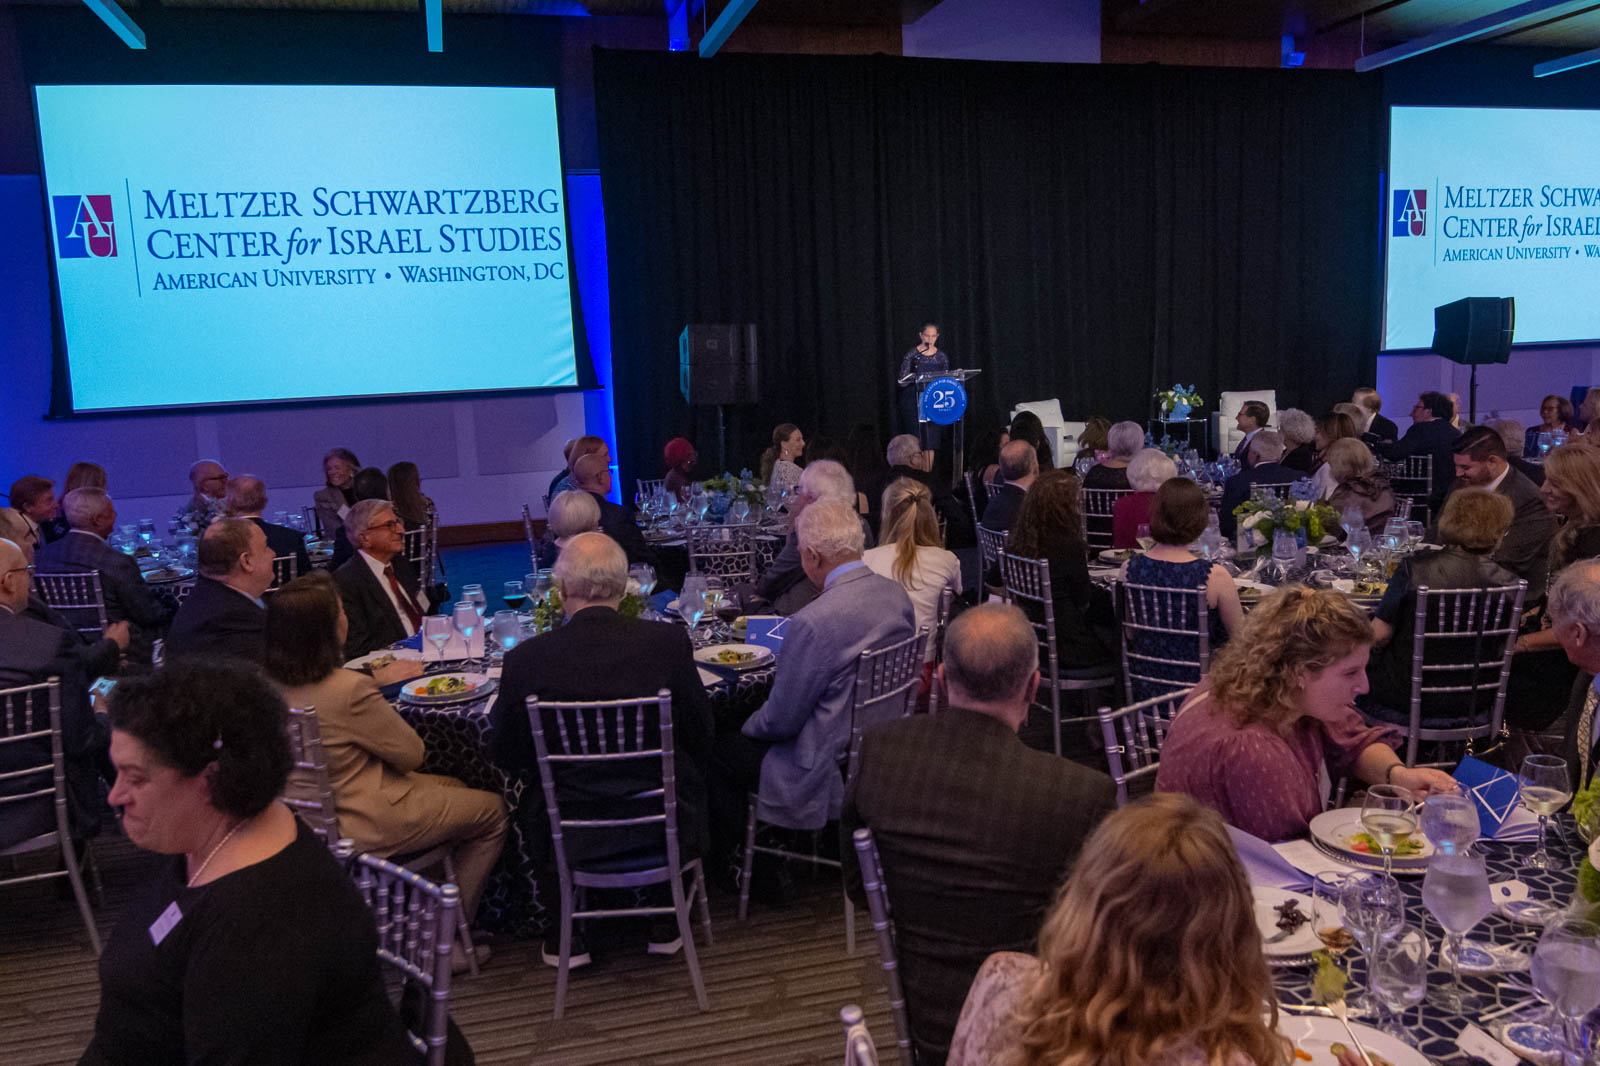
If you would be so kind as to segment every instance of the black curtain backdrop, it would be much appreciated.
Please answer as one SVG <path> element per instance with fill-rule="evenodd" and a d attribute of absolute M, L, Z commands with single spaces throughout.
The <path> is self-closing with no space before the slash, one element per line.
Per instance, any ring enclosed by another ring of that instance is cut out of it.
<path fill-rule="evenodd" d="M 596 51 L 595 82 L 609 259 L 617 411 L 625 476 L 659 476 L 663 441 L 687 431 L 702 451 L 701 473 L 715 465 L 715 416 L 686 407 L 677 388 L 677 338 L 685 323 L 756 322 L 760 341 L 761 403 L 731 410 L 728 466 L 753 465 L 773 424 L 793 420 L 813 439 L 866 420 L 885 438 L 898 430 L 894 375 L 923 318 L 935 318 L 956 364 L 984 370 L 973 383 L 968 435 L 997 426 L 1014 401 L 1058 397 L 1068 417 L 1150 418 L 1153 392 L 1175 382 L 1197 385 L 1212 411 L 1220 388 L 1277 388 L 1279 404 L 1322 412 L 1374 377 L 1381 281 L 1381 81 L 1344 72 L 985 63 L 879 57 L 718 56 Z"/>

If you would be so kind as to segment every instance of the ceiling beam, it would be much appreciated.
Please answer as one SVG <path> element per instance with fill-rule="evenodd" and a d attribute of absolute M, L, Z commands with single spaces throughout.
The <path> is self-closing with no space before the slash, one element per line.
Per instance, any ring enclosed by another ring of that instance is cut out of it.
<path fill-rule="evenodd" d="M 1445 47 L 1509 31 L 1521 23 L 1539 18 L 1554 21 L 1594 6 L 1594 0 L 1526 0 L 1520 3 L 1469 21 L 1441 28 L 1423 37 L 1363 57 L 1355 63 L 1355 71 L 1366 72 Z"/>
<path fill-rule="evenodd" d="M 114 0 L 85 0 L 86 6 L 92 11 L 120 38 L 133 50 L 146 50 L 146 37 L 144 32 Z"/>
<path fill-rule="evenodd" d="M 442 0 L 423 0 L 426 28 L 427 48 L 428 52 L 437 53 L 442 52 L 443 48 L 442 39 Z"/>
<path fill-rule="evenodd" d="M 699 53 L 702 58 L 710 58 L 716 53 L 756 4 L 758 0 L 729 0 L 729 2 L 705 33 L 699 44 Z"/>
<path fill-rule="evenodd" d="M 1536 64 L 1533 69 L 1534 77 L 1544 77 L 1600 62 L 1600 47 L 1569 56 Z"/>

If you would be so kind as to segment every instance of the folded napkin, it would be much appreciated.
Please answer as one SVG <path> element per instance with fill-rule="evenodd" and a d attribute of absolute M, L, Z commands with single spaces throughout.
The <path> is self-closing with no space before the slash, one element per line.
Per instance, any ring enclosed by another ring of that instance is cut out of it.
<path fill-rule="evenodd" d="M 766 648 L 777 654 L 781 647 L 788 622 L 788 617 L 773 615 L 751 615 L 747 617 L 746 643 Z"/>
<path fill-rule="evenodd" d="M 1228 831 L 1233 840 L 1234 846 L 1252 884 L 1291 891 L 1301 891 L 1311 887 L 1312 877 L 1292 864 L 1278 852 L 1272 844 L 1232 826 L 1228 826 Z"/>
<path fill-rule="evenodd" d="M 1478 809 L 1482 839 L 1516 840 L 1530 838 L 1537 833 L 1537 817 L 1519 805 L 1520 788 L 1515 775 L 1469 756 L 1464 758 L 1452 774 L 1464 792 L 1472 797 Z"/>

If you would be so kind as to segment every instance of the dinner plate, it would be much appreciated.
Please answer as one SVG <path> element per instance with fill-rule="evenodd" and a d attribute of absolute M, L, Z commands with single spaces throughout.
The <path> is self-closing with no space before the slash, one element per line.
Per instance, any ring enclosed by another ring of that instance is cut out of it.
<path fill-rule="evenodd" d="M 1350 846 L 1351 837 L 1364 832 L 1360 823 L 1361 809 L 1352 807 L 1326 811 L 1313 818 L 1310 823 L 1311 840 L 1317 847 L 1343 861 L 1367 869 L 1381 870 L 1383 866 L 1382 853 L 1376 851 L 1369 853 L 1356 850 Z M 1428 861 L 1434 851 L 1434 845 L 1418 830 L 1410 838 L 1421 844 L 1421 852 L 1408 857 L 1393 858 L 1392 869 L 1395 874 L 1419 875 L 1425 873 Z"/>
<path fill-rule="evenodd" d="M 699 663 L 727 670 L 747 670 L 761 668 L 770 664 L 773 658 L 772 650 L 761 646 L 739 643 L 706 646 L 695 651 L 694 658 Z M 751 660 L 736 663 L 722 662 L 718 660 L 718 654 L 732 652 L 755 655 Z"/>
<path fill-rule="evenodd" d="M 1278 1032 L 1293 1043 L 1296 1053 L 1294 1060 L 1296 1066 L 1337 1066 L 1338 1060 L 1331 1048 L 1335 1043 L 1350 1047 L 1350 1036 L 1337 1018 L 1323 1015 L 1304 1015 L 1279 1012 Z M 1367 1025 L 1351 1021 L 1350 1027 L 1357 1035 L 1366 1051 L 1378 1060 L 1372 1066 L 1432 1066 L 1422 1053 L 1395 1037 Z"/>
<path fill-rule="evenodd" d="M 1240 593 L 1241 602 L 1256 603 L 1274 590 L 1272 586 L 1251 580 L 1235 577 L 1234 582 Z M 1253 590 L 1256 595 L 1248 595 L 1244 590 Z"/>
<path fill-rule="evenodd" d="M 149 584 L 162 584 L 183 581 L 192 578 L 196 572 L 192 569 L 185 567 L 174 567 L 166 566 L 145 571 L 142 575 L 143 580 Z"/>
<path fill-rule="evenodd" d="M 1322 946 L 1312 923 L 1312 900 L 1309 896 L 1276 888 L 1252 885 L 1256 921 L 1264 942 L 1264 951 L 1272 965 L 1285 965 L 1306 960 L 1312 952 Z M 1279 913 L 1274 909 L 1293 899 L 1306 920 L 1298 929 L 1282 940 L 1271 942 L 1272 938 L 1282 932 L 1278 925 Z"/>
<path fill-rule="evenodd" d="M 1134 549 L 1103 549 L 1098 554 L 1098 558 L 1114 564 L 1118 564 L 1128 561 L 1138 552 Z"/>
<path fill-rule="evenodd" d="M 387 657 L 397 660 L 424 661 L 424 654 L 419 650 L 404 648 L 392 648 L 372 652 L 355 658 L 343 664 L 346 669 L 359 670 L 365 670 L 372 661 L 380 658 Z"/>
<path fill-rule="evenodd" d="M 497 686 L 496 681 L 484 674 L 472 673 L 442 673 L 417 678 L 405 683 L 398 698 L 403 702 L 423 706 L 438 706 L 479 700 L 493 692 Z M 463 682 L 466 687 L 460 691 L 430 694 L 427 690 L 429 685 L 443 679 L 454 679 Z"/>

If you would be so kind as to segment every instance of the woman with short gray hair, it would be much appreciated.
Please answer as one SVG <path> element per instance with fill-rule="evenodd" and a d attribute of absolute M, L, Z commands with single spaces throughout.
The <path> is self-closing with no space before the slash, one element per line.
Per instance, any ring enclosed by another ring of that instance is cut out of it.
<path fill-rule="evenodd" d="M 1127 490 L 1131 488 L 1128 478 L 1127 469 L 1134 455 L 1145 443 L 1145 432 L 1139 423 L 1124 421 L 1113 425 L 1108 432 L 1108 456 L 1104 461 L 1093 466 L 1084 476 L 1083 487 L 1091 489 L 1112 489 Z"/>
<path fill-rule="evenodd" d="M 1141 526 L 1149 526 L 1150 511 L 1156 492 L 1164 482 L 1179 475 L 1175 462 L 1159 449 L 1145 448 L 1137 452 L 1127 466 L 1127 477 L 1133 492 L 1116 500 L 1113 506 L 1113 548 L 1133 548 L 1138 546 L 1138 531 Z"/>
<path fill-rule="evenodd" d="M 1286 451 L 1280 465 L 1309 474 L 1315 469 L 1315 449 L 1313 443 L 1315 435 L 1315 422 L 1309 414 L 1300 409 L 1286 408 L 1278 411 L 1279 429 L 1284 439 Z"/>

